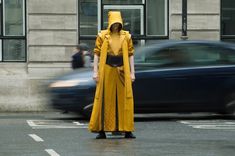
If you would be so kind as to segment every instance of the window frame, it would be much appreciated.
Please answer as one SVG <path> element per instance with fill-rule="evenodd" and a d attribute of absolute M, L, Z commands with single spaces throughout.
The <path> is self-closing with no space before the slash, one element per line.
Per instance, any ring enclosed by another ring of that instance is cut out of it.
<path fill-rule="evenodd" d="M 100 24 L 102 29 L 104 26 L 104 21 L 103 23 L 104 19 L 103 12 L 106 8 L 106 7 L 110 7 L 111 8 L 115 6 L 116 7 L 121 7 L 123 6 L 124 9 L 129 10 L 135 9 L 139 9 L 141 14 L 143 13 L 144 15 L 144 5 L 142 4 L 134 5 L 110 5 L 104 4 L 103 6 L 102 4 L 102 9 L 101 18 L 102 16 L 101 21 L 101 23 Z M 144 36 L 145 32 L 145 16 L 139 18 L 143 18 L 141 19 L 140 20 L 140 35 L 131 35 L 134 36 Z"/>
<path fill-rule="evenodd" d="M 141 4 L 119 4 L 122 5 L 126 5 L 124 6 L 131 5 L 142 5 L 144 10 L 144 35 L 134 35 L 132 36 L 133 40 L 160 40 L 169 39 L 169 0 L 165 0 L 166 2 L 165 9 L 165 17 L 166 21 L 165 28 L 166 29 L 165 32 L 167 34 L 163 35 L 147 35 L 147 11 L 146 13 L 147 5 L 147 0 L 142 0 L 143 3 Z M 99 21 L 103 21 L 103 17 L 102 13 L 103 11 L 104 5 L 107 5 L 105 2 L 104 4 L 102 0 L 97 0 L 97 20 Z M 79 32 L 79 37 L 78 41 L 80 44 L 80 40 L 95 40 L 97 34 L 92 35 L 80 35 L 80 33 Z M 78 29 L 80 32 L 80 15 L 78 15 Z M 99 24 L 97 28 L 97 32 L 98 34 L 98 30 L 100 30 L 102 26 L 100 25 Z M 81 1 L 82 0 L 78 0 L 78 5 L 80 5 Z M 113 4 L 108 4 L 108 5 L 112 5 Z M 80 12 L 80 10 L 77 11 Z M 113 5 L 115 5 L 114 3 Z M 79 6 L 78 7 L 79 9 Z"/>
<path fill-rule="evenodd" d="M 224 35 L 222 31 L 222 24 L 223 10 L 223 3 L 222 5 L 223 1 L 221 0 L 220 1 L 220 39 L 224 41 L 233 40 L 234 40 L 233 42 L 235 42 L 235 35 L 235 34 L 233 35 Z"/>
<path fill-rule="evenodd" d="M 1 27 L 0 42 L 0 63 L 6 63 L 4 62 L 10 63 L 8 62 L 13 63 L 18 62 L 16 63 L 24 62 L 22 63 L 27 62 L 27 29 L 27 17 L 26 19 L 27 13 L 26 7 L 27 5 L 27 0 L 23 0 L 22 8 L 23 10 L 23 35 L 5 35 L 4 29 L 5 31 L 5 25 L 4 21 L 5 16 L 4 12 L 5 10 L 4 6 L 5 0 L 0 0 L 0 4 L 1 18 L 0 22 Z M 24 40 L 25 45 L 25 49 L 24 53 L 25 59 L 23 60 L 16 61 L 12 61 L 4 60 L 4 48 L 3 41 L 6 40 L 18 40 L 16 39 L 20 40 Z"/>
<path fill-rule="evenodd" d="M 164 15 L 165 23 L 165 32 L 164 30 L 165 35 L 152 35 L 148 34 L 148 29 L 147 31 L 148 26 L 147 17 L 148 13 L 147 15 L 147 6 L 146 1 L 148 0 L 145 0 L 145 16 L 144 20 L 145 18 L 145 24 L 146 22 L 145 27 L 145 34 L 147 37 L 147 39 L 152 38 L 159 38 L 163 37 L 163 38 L 167 36 L 168 37 L 167 40 L 169 37 L 169 0 L 164 0 L 165 2 L 164 6 L 165 8 L 165 17 Z"/>

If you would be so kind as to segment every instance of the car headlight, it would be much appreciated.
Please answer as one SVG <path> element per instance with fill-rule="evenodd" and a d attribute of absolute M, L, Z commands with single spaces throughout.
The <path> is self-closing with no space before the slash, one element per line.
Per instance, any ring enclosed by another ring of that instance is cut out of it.
<path fill-rule="evenodd" d="M 75 80 L 61 80 L 53 83 L 48 86 L 51 88 L 66 87 L 72 87 L 77 85 L 81 83 L 87 82 L 90 80 L 86 79 L 79 79 Z"/>

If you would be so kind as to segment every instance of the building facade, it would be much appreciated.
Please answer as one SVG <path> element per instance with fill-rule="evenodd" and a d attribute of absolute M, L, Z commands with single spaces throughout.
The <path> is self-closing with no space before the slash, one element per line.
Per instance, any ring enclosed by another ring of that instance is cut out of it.
<path fill-rule="evenodd" d="M 82 42 L 87 43 L 93 48 L 97 32 L 107 27 L 107 12 L 110 10 L 120 10 L 123 16 L 125 29 L 130 31 L 133 37 L 135 46 L 140 46 L 154 43 L 160 40 L 174 39 L 178 40 L 182 39 L 182 0 L 65 0 L 0 0 L 0 51 L 0 111 L 39 111 L 48 110 L 48 100 L 45 87 L 47 82 L 54 77 L 71 70 L 70 60 L 75 45 Z M 187 0 L 187 38 L 190 40 L 194 39 L 215 40 L 235 41 L 235 4 L 234 0 Z"/>

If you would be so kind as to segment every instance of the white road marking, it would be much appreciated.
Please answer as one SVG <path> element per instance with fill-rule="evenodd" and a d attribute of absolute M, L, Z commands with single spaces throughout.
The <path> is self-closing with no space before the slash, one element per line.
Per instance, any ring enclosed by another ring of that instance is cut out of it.
<path fill-rule="evenodd" d="M 33 124 L 35 123 L 31 120 L 27 120 L 28 125 L 32 127 L 35 126 L 37 125 L 35 124 Z"/>
<path fill-rule="evenodd" d="M 57 152 L 52 149 L 45 149 L 46 152 L 51 156 L 60 156 Z"/>
<path fill-rule="evenodd" d="M 87 125 L 88 124 L 84 124 L 79 122 L 72 122 L 75 124 L 81 126 Z"/>
<path fill-rule="evenodd" d="M 195 126 L 191 126 L 191 127 L 199 129 L 214 129 L 217 130 L 215 129 L 226 130 L 235 130 L 235 126 L 232 127 L 228 125 L 227 126 L 223 125 L 199 125 Z"/>
<path fill-rule="evenodd" d="M 179 122 L 193 128 L 199 129 L 203 129 L 220 130 L 235 130 L 235 122 L 233 122 L 225 120 L 202 120 L 204 121 L 197 120 L 194 120 L 190 121 L 177 121 Z"/>
<path fill-rule="evenodd" d="M 39 127 L 32 127 L 32 129 L 70 129 L 83 128 L 88 128 L 86 127 L 80 127 L 66 126 L 41 126 Z"/>
<path fill-rule="evenodd" d="M 84 123 L 82 123 L 75 121 L 77 122 L 72 122 L 72 121 L 70 122 L 66 121 L 66 122 L 62 120 L 27 120 L 28 125 L 34 129 L 44 129 L 61 128 L 61 129 L 68 128 L 88 128 L 88 124 Z"/>
<path fill-rule="evenodd" d="M 37 142 L 43 142 L 44 140 L 35 134 L 27 134 Z"/>

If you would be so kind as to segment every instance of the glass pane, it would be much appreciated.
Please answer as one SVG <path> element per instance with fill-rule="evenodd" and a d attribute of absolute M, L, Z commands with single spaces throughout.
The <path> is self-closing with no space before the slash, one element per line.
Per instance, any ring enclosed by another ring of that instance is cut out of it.
<path fill-rule="evenodd" d="M 26 55 L 25 48 L 25 40 L 3 40 L 3 60 L 6 61 L 25 61 L 26 59 L 25 53 Z"/>
<path fill-rule="evenodd" d="M 220 48 L 208 45 L 190 44 L 184 44 L 186 45 L 182 45 L 175 47 L 174 46 L 174 50 L 172 54 L 174 54 L 172 58 L 174 58 L 175 63 L 179 63 L 190 66 L 203 66 L 214 65 L 218 64 L 220 57 Z M 178 55 L 175 55 L 176 54 Z"/>
<path fill-rule="evenodd" d="M 104 4 L 144 4 L 142 2 L 144 1 L 142 0 L 102 0 L 103 5 Z"/>
<path fill-rule="evenodd" d="M 168 35 L 165 33 L 166 31 L 167 20 L 164 18 L 166 17 L 165 12 L 166 14 L 165 6 L 166 0 L 149 0 L 145 1 L 147 2 L 147 35 Z"/>
<path fill-rule="evenodd" d="M 2 40 L 0 40 L 0 61 L 2 61 Z"/>
<path fill-rule="evenodd" d="M 211 46 L 197 45 L 189 45 L 186 50 L 189 56 L 191 62 L 193 62 L 197 64 L 204 64 L 205 62 L 206 66 L 208 64 L 213 64 L 219 59 L 219 55 L 218 50 L 217 50 Z"/>
<path fill-rule="evenodd" d="M 158 44 L 159 42 L 168 41 L 168 39 L 156 39 L 152 40 L 146 40 L 145 45 L 147 45 Z"/>
<path fill-rule="evenodd" d="M 4 3 L 4 10 L 5 10 L 4 14 L 5 24 L 4 22 L 5 30 L 5 35 L 24 35 L 24 22 L 23 18 L 24 14 L 24 9 L 23 11 L 24 5 L 23 0 L 5 0 Z"/>
<path fill-rule="evenodd" d="M 229 49 L 223 48 L 225 49 L 221 49 L 220 52 L 220 60 L 221 64 L 233 64 L 234 66 L 235 62 L 235 54 L 233 49 Z"/>
<path fill-rule="evenodd" d="M 111 11 L 121 11 L 122 16 L 124 25 L 124 30 L 130 31 L 129 32 L 133 35 L 141 35 L 141 10 L 139 9 L 105 9 L 103 13 L 103 29 L 106 29 L 108 26 L 108 12 Z"/>
<path fill-rule="evenodd" d="M 167 48 L 159 51 L 157 51 L 150 52 L 144 57 L 146 57 L 145 59 L 146 63 L 157 63 L 159 65 L 167 64 L 169 63 L 171 59 L 170 58 L 170 53 L 171 55 L 170 49 Z"/>
<path fill-rule="evenodd" d="M 221 49 L 217 47 L 211 46 L 198 45 L 190 44 L 182 44 L 182 45 L 166 48 L 156 52 L 148 53 L 145 57 L 146 64 L 147 63 L 157 63 L 154 65 L 157 65 L 163 67 L 178 67 L 199 66 L 203 66 L 214 65 L 219 64 L 220 56 Z"/>
<path fill-rule="evenodd" d="M 0 2 L 0 21 L 2 21 L 2 6 L 1 8 L 2 4 Z M 0 35 L 2 35 L 2 24 L 0 24 Z"/>
<path fill-rule="evenodd" d="M 97 35 L 97 0 L 91 0 L 88 2 L 87 2 L 84 0 L 80 2 L 80 35 Z"/>
<path fill-rule="evenodd" d="M 234 39 L 223 39 L 224 42 L 230 42 L 235 43 L 235 36 Z"/>
<path fill-rule="evenodd" d="M 235 1 L 233 0 L 223 0 L 221 1 L 222 5 L 222 19 L 221 24 L 222 28 L 221 32 L 222 30 L 222 35 L 235 35 L 235 28 L 234 30 L 235 26 Z"/>

